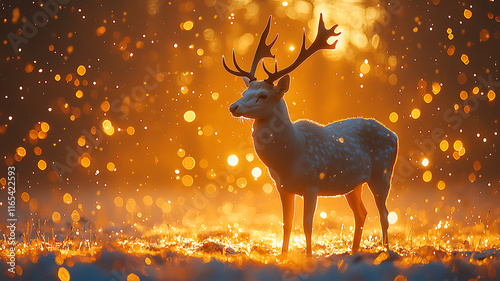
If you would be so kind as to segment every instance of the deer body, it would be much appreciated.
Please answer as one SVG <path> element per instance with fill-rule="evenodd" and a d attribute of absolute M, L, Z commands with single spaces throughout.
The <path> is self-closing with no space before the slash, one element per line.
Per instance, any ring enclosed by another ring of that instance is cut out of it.
<path fill-rule="evenodd" d="M 325 126 L 310 121 L 304 120 L 292 124 L 283 97 L 289 88 L 290 80 L 288 73 L 292 71 L 317 50 L 334 48 L 336 43 L 329 45 L 325 42 L 329 37 L 339 35 L 334 32 L 336 25 L 329 30 L 325 29 L 321 15 L 317 38 L 309 48 L 305 48 L 305 34 L 299 56 L 291 66 L 279 71 L 276 64 L 274 74 L 263 68 L 270 78 L 263 81 L 257 81 L 254 75 L 257 64 L 263 57 L 274 57 L 270 52 L 272 45 L 276 42 L 277 36 L 269 46 L 265 43 L 270 27 L 270 18 L 259 43 L 250 72 L 243 71 L 237 64 L 233 53 L 233 60 L 238 71 L 230 70 L 223 59 L 223 64 L 227 71 L 238 76 L 243 76 L 247 89 L 243 93 L 241 98 L 229 107 L 233 116 L 254 119 L 252 135 L 256 152 L 261 160 L 268 168 L 274 180 L 282 202 L 284 235 L 282 252 L 287 254 L 294 212 L 294 200 L 296 194 L 304 197 L 304 215 L 303 222 L 306 239 L 306 251 L 308 256 L 312 255 L 312 225 L 318 196 L 330 196 L 345 195 L 355 217 L 355 230 L 352 249 L 355 253 L 359 248 L 363 226 L 367 213 L 361 198 L 362 184 L 367 183 L 374 196 L 380 215 L 383 237 L 383 243 L 388 249 L 388 227 L 386 201 L 389 192 L 393 169 L 398 154 L 398 140 L 396 135 L 380 123 L 372 119 L 356 118 L 342 120 Z M 279 80 L 276 86 L 272 82 Z"/>
<path fill-rule="evenodd" d="M 304 196 L 304 189 L 312 185 L 318 187 L 318 196 L 334 196 L 346 194 L 362 183 L 370 181 L 372 174 L 376 177 L 384 174 L 385 168 L 380 171 L 381 167 L 387 167 L 393 165 L 397 154 L 397 138 L 395 134 L 373 119 L 354 118 L 340 121 L 324 126 L 305 120 L 294 123 L 284 121 L 279 128 L 264 121 L 254 121 L 253 136 L 256 151 L 260 159 L 270 170 L 274 180 L 280 184 L 276 187 L 284 191 Z"/>

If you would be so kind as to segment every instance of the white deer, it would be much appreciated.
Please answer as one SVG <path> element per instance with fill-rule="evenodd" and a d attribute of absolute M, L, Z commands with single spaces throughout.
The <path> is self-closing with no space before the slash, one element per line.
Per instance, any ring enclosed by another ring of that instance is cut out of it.
<path fill-rule="evenodd" d="M 276 58 L 270 52 L 277 39 L 278 34 L 270 44 L 266 44 L 272 17 L 269 17 L 268 23 L 261 36 L 253 61 L 250 72 L 246 72 L 238 66 L 233 48 L 233 60 L 236 70 L 229 69 L 223 56 L 223 66 L 231 74 L 242 77 L 247 87 L 240 98 L 229 107 L 233 116 L 254 119 L 252 135 L 256 152 L 261 160 L 268 168 L 281 198 L 283 213 L 283 238 L 282 251 L 285 256 L 288 251 L 294 213 L 295 195 L 303 196 L 304 202 L 303 226 L 306 238 L 306 256 L 312 256 L 311 240 L 313 220 L 318 196 L 333 196 L 344 195 L 355 216 L 355 227 L 352 251 L 358 252 L 363 228 L 367 214 L 361 197 L 362 185 L 366 182 L 374 196 L 380 216 L 383 238 L 383 245 L 388 251 L 388 213 L 386 201 L 389 192 L 392 175 L 398 151 L 398 139 L 396 134 L 374 119 L 357 118 L 347 119 L 325 125 L 303 120 L 295 123 L 291 122 L 283 96 L 289 90 L 290 78 L 288 74 L 294 70 L 304 61 L 318 50 L 335 49 L 338 40 L 331 45 L 326 42 L 329 38 L 340 34 L 335 32 L 336 25 L 326 30 L 322 15 L 320 15 L 317 37 L 308 49 L 306 45 L 306 38 L 304 29 L 300 52 L 296 60 L 289 66 L 279 71 L 276 62 L 274 72 L 268 71 L 263 63 L 263 68 L 269 77 L 262 81 L 256 81 L 255 72 L 260 61 L 265 58 Z"/>

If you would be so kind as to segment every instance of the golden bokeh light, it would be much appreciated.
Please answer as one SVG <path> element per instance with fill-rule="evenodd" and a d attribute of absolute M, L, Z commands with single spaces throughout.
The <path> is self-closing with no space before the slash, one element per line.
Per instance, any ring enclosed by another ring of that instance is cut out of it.
<path fill-rule="evenodd" d="M 431 94 L 427 93 L 426 93 L 423 98 L 426 103 L 428 103 L 432 102 L 433 98 L 433 96 Z"/>
<path fill-rule="evenodd" d="M 21 157 L 24 157 L 26 155 L 26 151 L 24 147 L 19 147 L 16 149 L 16 153 Z"/>
<path fill-rule="evenodd" d="M 433 82 L 432 85 L 432 91 L 434 95 L 438 95 L 436 94 L 440 93 L 441 89 L 441 85 L 439 83 L 435 82 Z"/>
<path fill-rule="evenodd" d="M 80 162 L 81 166 L 83 166 L 85 168 L 89 167 L 91 162 L 89 158 L 87 156 L 83 156 L 85 157 L 82 157 Z"/>
<path fill-rule="evenodd" d="M 127 275 L 127 277 L 126 281 L 140 281 L 140 279 L 136 274 L 132 273 L 131 273 Z"/>
<path fill-rule="evenodd" d="M 78 75 L 82 76 L 85 75 L 86 71 L 86 70 L 85 66 L 81 65 L 79 67 L 78 65 L 77 71 Z"/>
<path fill-rule="evenodd" d="M 458 140 L 456 140 L 453 145 L 453 147 L 456 151 L 460 151 L 463 147 L 463 145 L 462 141 Z"/>
<path fill-rule="evenodd" d="M 52 218 L 51 216 L 53 222 L 58 223 L 60 222 L 61 218 L 61 216 L 59 212 L 55 211 L 54 213 L 53 211 Z"/>
<path fill-rule="evenodd" d="M 228 155 L 227 162 L 230 166 L 234 166 L 233 167 L 237 165 L 239 161 L 238 157 L 235 155 L 233 154 L 229 156 Z"/>
<path fill-rule="evenodd" d="M 194 25 L 193 21 L 187 20 L 189 21 L 187 21 L 182 24 L 182 28 L 185 30 L 187 30 L 187 31 L 192 29 L 194 26 Z"/>
<path fill-rule="evenodd" d="M 38 168 L 41 170 L 45 170 L 47 167 L 47 165 L 45 161 L 43 160 L 39 160 L 37 166 L 38 164 Z"/>
<path fill-rule="evenodd" d="M 106 31 L 106 30 L 105 26 L 99 26 L 101 27 L 97 28 L 96 33 L 97 36 L 102 36 Z"/>
<path fill-rule="evenodd" d="M 80 99 L 81 98 L 83 97 L 83 91 L 81 90 L 77 90 L 77 92 L 75 94 L 76 97 Z"/>
<path fill-rule="evenodd" d="M 424 172 L 422 177 L 425 182 L 430 182 L 432 179 L 432 172 L 430 171 L 426 171 Z"/>
<path fill-rule="evenodd" d="M 172 209 L 170 204 L 168 202 L 164 202 L 160 207 L 163 213 L 167 213 L 171 212 L 171 208 Z"/>
<path fill-rule="evenodd" d="M 213 184 L 208 184 L 206 187 L 206 191 L 210 194 L 214 194 L 217 190 L 217 187 Z"/>
<path fill-rule="evenodd" d="M 440 149 L 444 152 L 448 150 L 449 146 L 449 144 L 447 140 L 442 140 L 439 145 Z"/>
<path fill-rule="evenodd" d="M 416 108 L 414 109 L 413 109 L 411 113 L 411 117 L 414 119 L 418 119 L 421 115 L 421 111 L 417 108 Z"/>
<path fill-rule="evenodd" d="M 63 196 L 63 201 L 64 203 L 69 205 L 70 204 L 72 203 L 73 199 L 71 195 L 72 194 L 66 193 Z"/>
<path fill-rule="evenodd" d="M 468 95 L 466 91 L 461 91 L 460 93 L 460 97 L 462 100 L 466 100 L 468 97 Z"/>
<path fill-rule="evenodd" d="M 71 214 L 71 219 L 75 222 L 81 221 L 80 220 L 81 218 L 79 212 L 77 210 L 73 210 L 73 212 Z"/>
<path fill-rule="evenodd" d="M 248 182 L 246 178 L 238 178 L 236 182 L 237 186 L 241 188 L 245 188 L 247 186 Z"/>
<path fill-rule="evenodd" d="M 393 123 L 396 123 L 398 121 L 399 117 L 397 113 L 395 112 L 391 112 L 389 116 L 389 120 Z"/>
<path fill-rule="evenodd" d="M 437 188 L 440 190 L 444 190 L 446 186 L 445 182 L 441 180 L 437 183 Z"/>
<path fill-rule="evenodd" d="M 184 120 L 189 123 L 194 121 L 196 117 L 196 115 L 194 111 L 190 110 L 184 113 Z"/>
<path fill-rule="evenodd" d="M 149 207 L 150 206 L 153 204 L 153 200 L 151 196 L 147 195 L 143 197 L 143 201 L 144 205 Z"/>
<path fill-rule="evenodd" d="M 124 202 L 123 203 L 123 199 L 119 196 L 118 196 L 116 197 L 115 197 L 113 201 L 114 201 L 114 204 L 118 207 L 122 207 Z"/>
<path fill-rule="evenodd" d="M 196 161 L 195 160 L 194 158 L 189 156 L 189 157 L 184 158 L 182 162 L 183 167 L 188 170 L 192 170 L 195 166 Z"/>
<path fill-rule="evenodd" d="M 70 274 L 68 270 L 64 267 L 60 267 L 58 270 L 58 277 L 60 281 L 70 281 Z"/>
<path fill-rule="evenodd" d="M 248 162 L 252 162 L 254 159 L 254 154 L 252 153 L 247 153 L 245 157 Z"/>
<path fill-rule="evenodd" d="M 487 96 L 489 100 L 489 101 L 493 101 L 495 99 L 496 95 L 494 91 L 493 90 L 489 90 L 487 94 Z"/>
<path fill-rule="evenodd" d="M 102 126 L 105 133 L 110 136 L 113 135 L 115 130 L 111 122 L 111 121 L 106 119 L 102 122 Z"/>
<path fill-rule="evenodd" d="M 49 124 L 45 122 L 41 122 L 40 127 L 42 132 L 47 133 L 50 129 L 50 128 Z"/>
<path fill-rule="evenodd" d="M 473 183 L 476 179 L 476 174 L 474 173 L 470 173 L 468 178 L 471 183 Z"/>
<path fill-rule="evenodd" d="M 389 83 L 394 86 L 394 84 L 395 86 L 398 80 L 397 77 L 394 73 L 390 75 L 388 79 Z"/>
<path fill-rule="evenodd" d="M 180 147 L 177 151 L 177 155 L 180 157 L 184 157 L 185 155 L 185 150 L 181 148 Z"/>
<path fill-rule="evenodd" d="M 368 64 L 368 60 L 365 60 L 363 64 L 361 64 L 360 68 L 360 72 L 364 75 L 366 75 L 370 70 L 370 65 Z"/>
<path fill-rule="evenodd" d="M 462 54 L 461 59 L 462 62 L 466 65 L 470 64 L 469 63 L 469 59 L 467 55 L 466 54 Z"/>
<path fill-rule="evenodd" d="M 82 147 L 85 146 L 86 140 L 84 136 L 80 136 L 77 141 L 77 144 Z"/>
<path fill-rule="evenodd" d="M 479 161 L 475 161 L 473 164 L 473 167 L 475 171 L 477 171 L 481 169 L 481 165 Z"/>
<path fill-rule="evenodd" d="M 27 192 L 23 192 L 21 196 L 22 201 L 27 202 L 30 200 L 30 197 L 28 193 Z"/>
<path fill-rule="evenodd" d="M 273 190 L 273 186 L 269 183 L 265 183 L 262 188 L 264 192 L 268 194 L 272 192 Z"/>
<path fill-rule="evenodd" d="M 262 171 L 259 167 L 255 167 L 253 168 L 251 173 L 254 178 L 258 178 L 262 175 Z"/>
<path fill-rule="evenodd" d="M 397 214 L 393 211 L 389 213 L 387 218 L 388 218 L 389 225 L 390 224 L 395 224 L 397 222 L 398 218 Z"/>
<path fill-rule="evenodd" d="M 472 16 L 472 12 L 468 9 L 464 9 L 464 13 L 463 13 L 465 18 L 468 19 L 470 19 Z"/>
<path fill-rule="evenodd" d="M 185 185 L 187 187 L 191 186 L 194 182 L 193 178 L 191 177 L 193 176 L 188 175 L 184 175 L 181 180 L 184 186 Z"/>
<path fill-rule="evenodd" d="M 136 209 L 137 205 L 135 199 L 131 198 L 128 198 L 125 205 L 125 208 L 127 211 L 128 212 L 132 214 L 132 213 L 136 212 Z"/>
<path fill-rule="evenodd" d="M 102 111 L 105 112 L 109 111 L 110 107 L 110 103 L 106 100 L 102 102 L 100 108 L 101 106 Z"/>
<path fill-rule="evenodd" d="M 135 128 L 131 126 L 128 126 L 126 132 L 127 130 L 127 134 L 132 135 L 136 134 L 135 133 Z"/>
<path fill-rule="evenodd" d="M 116 167 L 114 163 L 112 162 L 108 162 L 106 168 L 107 166 L 107 170 L 110 171 L 115 171 Z"/>
<path fill-rule="evenodd" d="M 320 213 L 320 217 L 323 219 L 326 219 L 327 217 L 327 213 L 323 211 Z"/>

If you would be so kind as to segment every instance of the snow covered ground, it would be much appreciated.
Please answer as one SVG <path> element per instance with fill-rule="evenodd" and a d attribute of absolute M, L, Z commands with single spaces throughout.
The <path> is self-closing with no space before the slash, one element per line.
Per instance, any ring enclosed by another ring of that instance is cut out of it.
<path fill-rule="evenodd" d="M 167 249 L 144 255 L 130 253 L 107 246 L 92 260 L 77 257 L 67 258 L 62 264 L 55 253 L 45 251 L 39 256 L 25 257 L 18 261 L 22 269 L 22 276 L 17 276 L 16 280 L 100 280 L 104 281 L 171 280 L 279 280 L 384 280 L 434 280 L 438 281 L 481 280 L 500 280 L 500 251 L 494 249 L 484 250 L 480 252 L 449 253 L 437 250 L 431 247 L 424 247 L 412 250 L 412 256 L 401 256 L 393 252 L 389 254 L 384 252 L 374 253 L 365 252 L 360 254 L 340 254 L 316 257 L 308 261 L 300 253 L 291 254 L 290 260 L 286 261 L 277 256 L 264 263 L 253 260 L 247 254 L 234 252 L 223 245 L 210 242 L 203 244 L 193 256 L 188 256 Z M 7 273 L 6 263 L 2 262 L 1 280 L 10 280 Z"/>

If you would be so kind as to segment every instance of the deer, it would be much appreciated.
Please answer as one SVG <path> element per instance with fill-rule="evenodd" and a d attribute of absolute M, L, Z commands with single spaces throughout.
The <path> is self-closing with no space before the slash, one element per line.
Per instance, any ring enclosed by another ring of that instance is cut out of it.
<path fill-rule="evenodd" d="M 234 48 L 232 53 L 235 70 L 228 67 L 224 55 L 222 61 L 224 69 L 232 75 L 243 78 L 246 88 L 239 99 L 230 105 L 229 110 L 234 117 L 242 117 L 253 120 L 252 137 L 256 154 L 267 167 L 281 199 L 283 216 L 283 232 L 282 255 L 287 256 L 295 206 L 295 195 L 302 196 L 304 201 L 303 220 L 303 228 L 306 240 L 306 256 L 312 258 L 312 227 L 318 196 L 339 196 L 344 195 L 354 215 L 355 223 L 354 235 L 352 243 L 352 254 L 359 251 L 362 232 L 367 214 L 361 195 L 363 184 L 367 184 L 374 197 L 379 214 L 382 231 L 382 242 L 385 250 L 389 252 L 388 231 L 388 210 L 386 204 L 398 151 L 399 143 L 397 135 L 375 119 L 367 118 L 348 118 L 325 125 L 307 120 L 291 121 L 283 95 L 290 89 L 290 74 L 308 58 L 318 51 L 336 49 L 337 40 L 331 44 L 327 43 L 329 38 L 341 34 L 335 32 L 337 24 L 327 30 L 321 13 L 320 15 L 317 36 L 310 46 L 306 49 L 306 32 L 303 28 L 301 46 L 298 56 L 292 64 L 278 71 L 277 61 L 271 51 L 278 38 L 278 33 L 270 44 L 266 43 L 270 31 L 272 16 L 269 17 L 266 27 L 262 33 L 249 71 L 245 71 L 238 65 Z M 265 58 L 272 58 L 274 62 L 274 71 L 269 71 L 262 61 L 262 67 L 268 78 L 258 81 L 255 75 L 258 64 Z"/>

